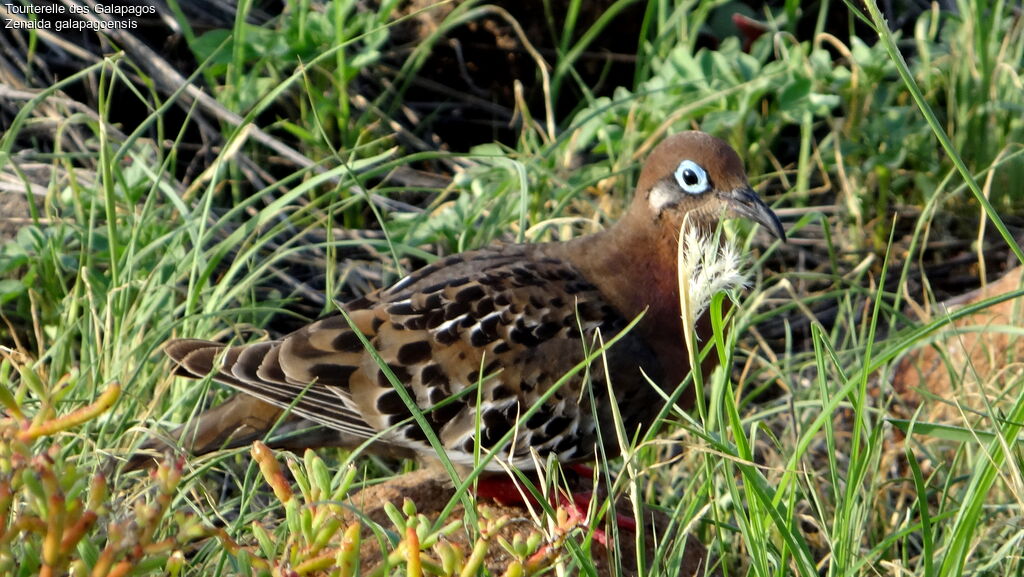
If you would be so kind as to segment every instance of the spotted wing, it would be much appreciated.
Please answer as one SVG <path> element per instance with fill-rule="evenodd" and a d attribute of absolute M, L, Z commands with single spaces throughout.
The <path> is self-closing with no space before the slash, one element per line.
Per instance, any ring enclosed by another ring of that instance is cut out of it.
<path fill-rule="evenodd" d="M 585 458 L 593 453 L 595 428 L 581 373 L 568 380 L 530 419 L 520 419 L 562 376 L 580 362 L 599 328 L 606 338 L 624 328 L 624 320 L 570 264 L 538 254 L 531 246 L 512 245 L 453 256 L 430 265 L 387 289 L 345 307 L 355 327 L 363 333 L 413 399 L 455 463 L 471 463 L 478 444 L 521 467 L 531 467 L 530 447 L 566 460 Z M 189 374 L 206 375 L 217 365 L 215 379 L 296 414 L 358 438 L 378 436 L 381 442 L 432 454 L 425 435 L 396 390 L 343 316 L 338 315 L 318 321 L 277 341 L 226 348 L 202 341 L 172 341 L 165 349 Z M 499 440 L 514 427 L 517 433 L 511 446 L 499 446 Z M 641 357 L 650 357 L 649 350 L 634 351 Z"/>

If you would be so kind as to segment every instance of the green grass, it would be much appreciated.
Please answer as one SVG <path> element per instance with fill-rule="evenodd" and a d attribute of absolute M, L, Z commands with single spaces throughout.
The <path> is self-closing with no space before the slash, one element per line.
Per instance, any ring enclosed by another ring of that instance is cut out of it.
<path fill-rule="evenodd" d="M 626 458 L 597 466 L 614 492 L 667 514 L 669 535 L 696 534 L 723 575 L 1020 574 L 1023 390 L 1018 358 L 1006 359 L 1004 372 L 987 376 L 984 402 L 964 380 L 945 401 L 967 407 L 957 423 L 891 421 L 895 396 L 888 383 L 901 356 L 930 345 L 949 323 L 1000 299 L 919 323 L 906 312 L 934 295 L 904 289 L 919 265 L 936 259 L 931 243 L 943 230 L 978 254 L 984 272 L 986 251 L 1024 262 L 1007 222 L 1019 217 L 1024 156 L 1024 24 L 1008 3 L 959 3 L 959 16 L 926 12 L 906 38 L 891 35 L 873 9 L 866 17 L 882 39 L 819 35 L 800 43 L 793 34 L 797 2 L 764 19 L 771 29 L 747 53 L 730 37 L 713 50 L 695 48 L 714 15 L 706 3 L 648 3 L 634 84 L 600 97 L 581 79 L 576 60 L 612 18 L 578 30 L 571 20 L 548 23 L 558 58 L 547 71 L 544 111 L 519 110 L 523 119 L 514 147 L 488 144 L 469 151 L 439 152 L 394 129 L 408 87 L 441 36 L 420 43 L 390 80 L 393 90 L 367 98 L 367 77 L 385 70 L 386 40 L 396 27 L 389 3 L 373 14 L 341 0 L 323 12 L 299 1 L 265 27 L 243 23 L 192 39 L 200 71 L 218 102 L 242 120 L 222 123 L 218 149 L 200 170 L 181 180 L 186 128 L 168 124 L 165 113 L 186 97 L 155 92 L 128 55 L 107 58 L 30 99 L 0 138 L 0 171 L 17 176 L 27 160 L 45 163 L 53 175 L 29 226 L 0 248 L 0 301 L 5 321 L 0 360 L 0 575 L 35 575 L 49 564 L 56 573 L 214 575 L 269 573 L 272 567 L 354 574 L 360 546 L 341 503 L 351 491 L 404 473 L 410 465 L 333 451 L 297 456 L 233 451 L 171 464 L 152 477 L 111 467 L 147 438 L 193 417 L 221 387 L 171 377 L 158 346 L 172 335 L 253 339 L 288 319 L 303 286 L 286 275 L 300 261 L 325 272 L 327 295 L 352 294 L 393 281 L 417 263 L 501 239 L 541 242 L 590 232 L 621 215 L 642 157 L 665 133 L 696 126 L 727 139 L 743 156 L 755 184 L 783 209 L 797 248 L 758 244 L 744 230 L 732 230 L 739 243 L 756 247 L 753 285 L 730 315 L 717 314 L 714 341 L 724 367 L 703 384 L 704 408 L 691 414 L 669 409 L 659 437 L 624 441 Z M 500 532 L 510 521 L 471 513 L 466 524 L 451 516 L 464 497 L 430 519 L 411 504 L 388 511 L 388 523 L 363 522 L 362 542 L 379 541 L 396 565 L 377 574 L 475 574 L 473 548 L 504 551 L 526 572 L 542 541 L 559 543 L 561 555 L 544 557 L 543 566 L 597 575 L 587 529 L 539 523 L 518 543 Z M 94 114 L 65 116 L 59 129 L 79 137 L 43 154 L 23 154 L 51 96 L 89 81 L 98 89 Z M 637 566 L 643 575 L 677 575 L 684 539 L 659 538 L 654 556 L 634 558 L 636 547 L 613 548 L 611 567 Z M 271 138 L 289 143 L 314 162 L 302 168 L 275 166 L 252 132 L 258 120 Z M 407 187 L 387 176 L 423 167 L 455 173 L 451 185 Z M 150 109 L 143 127 L 115 127 L 108 122 L 126 92 Z M 468 3 L 452 11 L 442 30 L 483 14 L 502 16 L 492 8 Z M 582 95 L 571 115 L 555 117 L 556 103 Z M 537 491 L 553 491 L 560 481 L 555 469 Z M 759 335 L 770 324 L 783 327 L 778 338 Z M 306 315 L 334 310 L 329 297 Z M 468 535 L 464 550 L 450 543 L 456 533 Z M 893 435 L 894 425 L 912 430 L 904 440 Z M 369 228 L 385 235 L 351 235 Z"/>

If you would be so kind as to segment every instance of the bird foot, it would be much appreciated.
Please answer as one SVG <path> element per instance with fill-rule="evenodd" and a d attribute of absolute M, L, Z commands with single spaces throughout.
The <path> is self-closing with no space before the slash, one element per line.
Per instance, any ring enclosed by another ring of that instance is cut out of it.
<path fill-rule="evenodd" d="M 482 498 L 489 499 L 506 506 L 525 505 L 539 505 L 539 503 L 529 491 L 509 477 L 501 476 L 478 479 L 475 492 L 478 499 Z"/>
<path fill-rule="evenodd" d="M 544 545 L 527 560 L 526 568 L 538 568 L 547 566 L 551 558 L 556 556 L 563 550 L 562 543 L 567 534 L 577 528 L 590 529 L 593 525 L 588 518 L 588 513 L 593 497 L 593 493 L 575 493 L 570 496 L 559 493 L 554 537 L 551 541 Z M 591 539 L 608 550 L 610 541 L 608 534 L 604 529 L 592 528 Z M 634 521 L 616 513 L 616 520 L 620 528 L 635 531 L 636 525 Z"/>
<path fill-rule="evenodd" d="M 560 533 L 564 534 L 578 527 L 589 527 L 593 526 L 588 514 L 595 494 L 590 491 L 567 494 L 560 491 L 551 501 L 556 510 L 556 525 Z M 539 502 L 531 493 L 520 486 L 513 479 L 506 477 L 483 479 L 478 482 L 476 492 L 477 498 L 487 498 L 505 506 L 528 505 L 538 506 Z M 634 519 L 620 513 L 615 513 L 616 523 L 619 529 L 635 532 L 638 527 Z M 607 534 L 603 529 L 595 528 L 593 532 L 593 540 L 607 547 L 609 540 Z M 575 465 L 571 468 L 584 477 L 592 477 L 592 468 Z"/>

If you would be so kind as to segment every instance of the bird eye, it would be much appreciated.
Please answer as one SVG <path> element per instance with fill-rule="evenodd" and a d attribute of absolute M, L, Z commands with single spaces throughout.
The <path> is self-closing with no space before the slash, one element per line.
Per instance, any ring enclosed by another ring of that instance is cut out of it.
<path fill-rule="evenodd" d="M 706 172 L 701 166 L 690 160 L 684 160 L 679 165 L 674 174 L 677 182 L 682 189 L 686 192 L 694 195 L 706 192 L 709 188 L 709 184 Z"/>

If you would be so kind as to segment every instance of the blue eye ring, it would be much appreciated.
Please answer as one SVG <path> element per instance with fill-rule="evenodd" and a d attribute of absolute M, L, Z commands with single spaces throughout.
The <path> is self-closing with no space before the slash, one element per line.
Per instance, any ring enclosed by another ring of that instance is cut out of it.
<path fill-rule="evenodd" d="M 702 167 L 692 160 L 683 160 L 677 168 L 674 174 L 677 183 L 682 190 L 689 194 L 694 195 L 702 194 L 708 190 L 710 186 L 706 171 Z"/>

